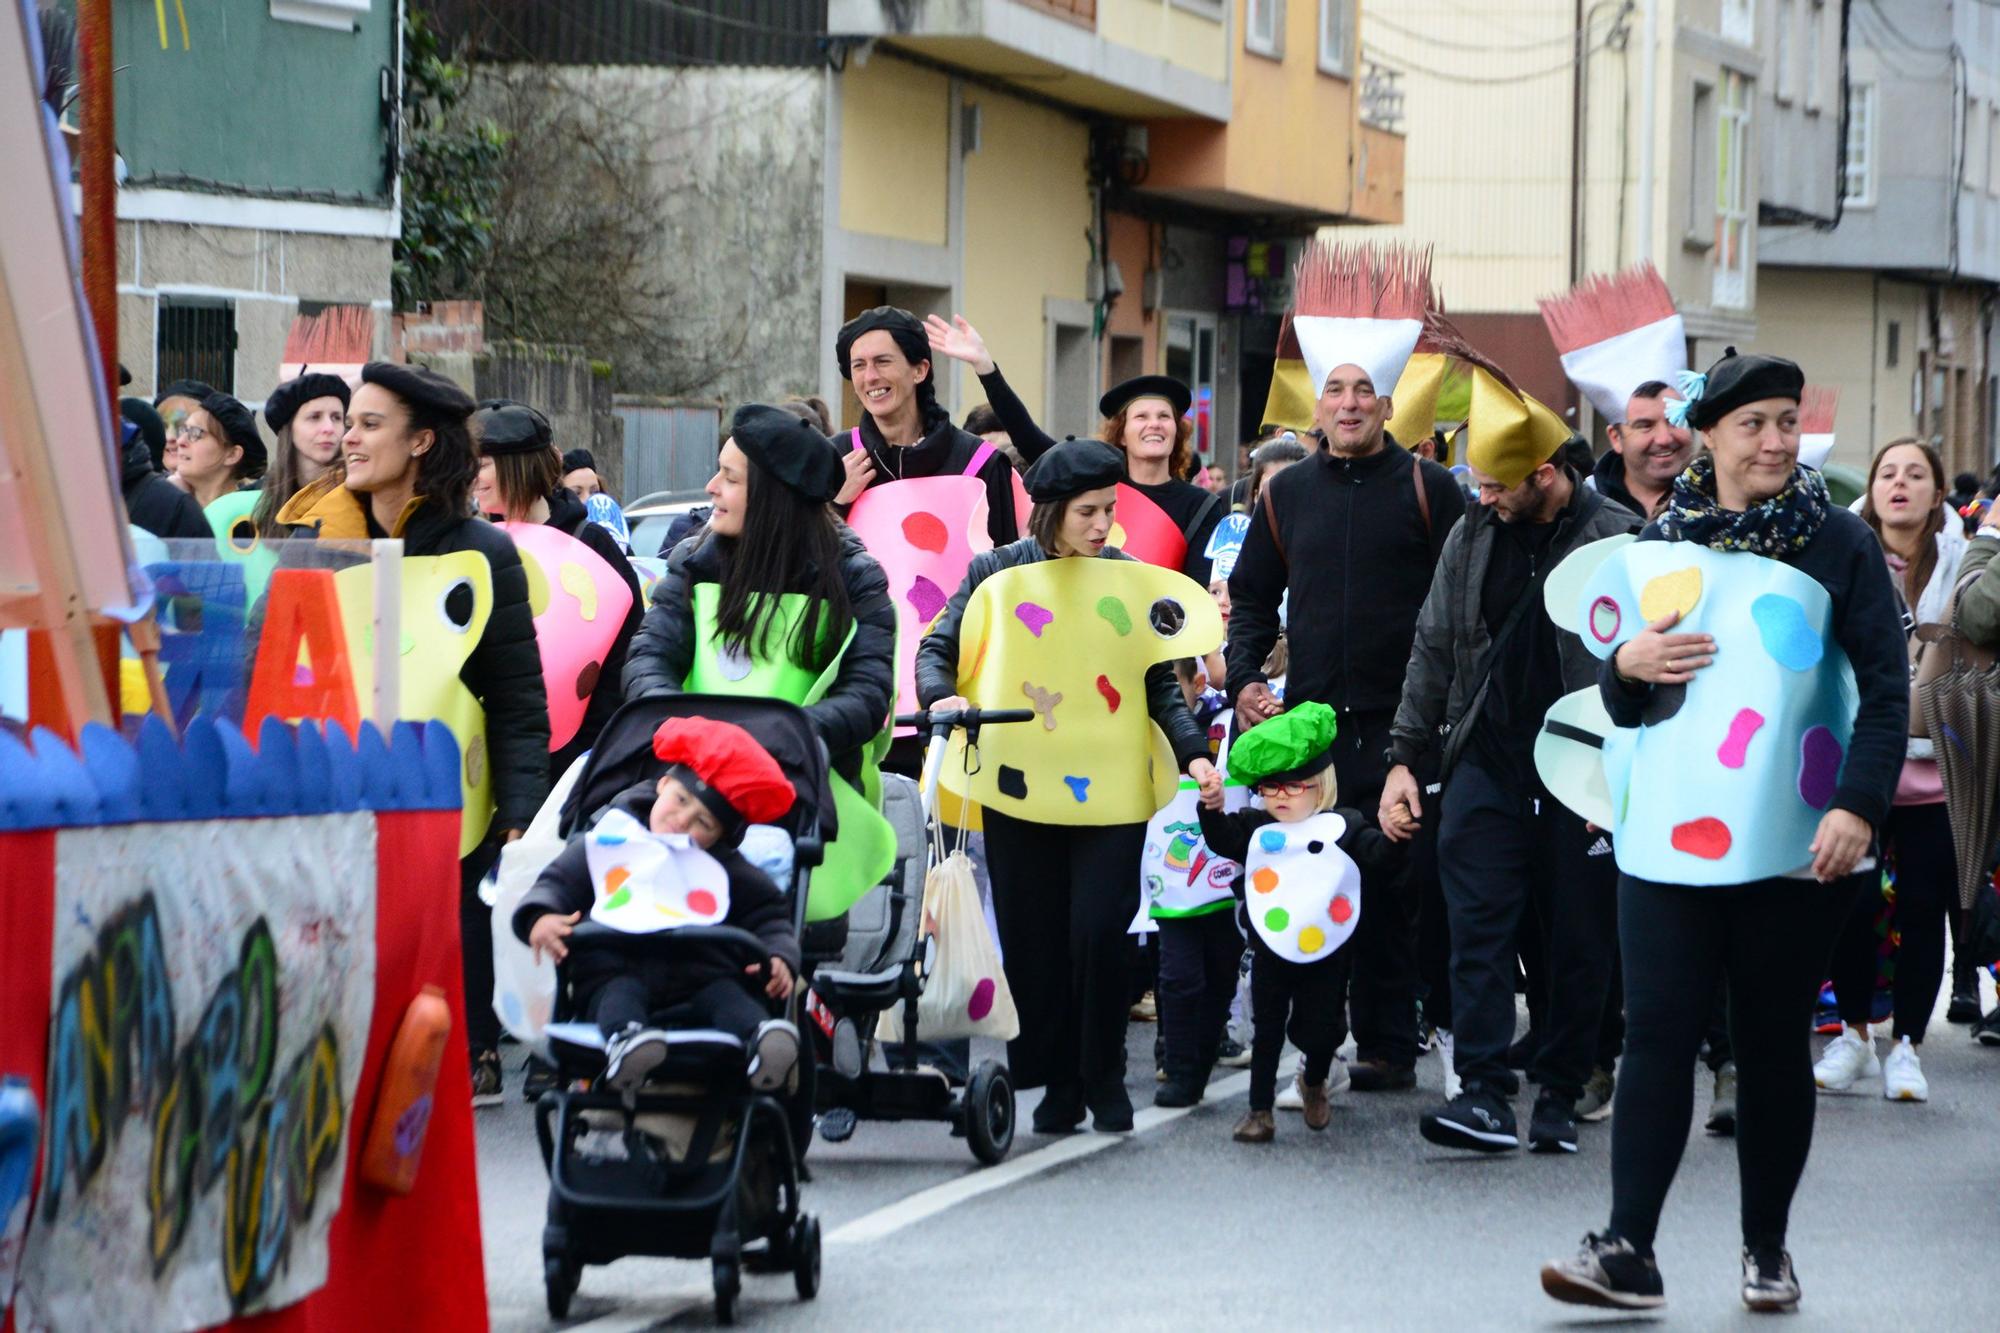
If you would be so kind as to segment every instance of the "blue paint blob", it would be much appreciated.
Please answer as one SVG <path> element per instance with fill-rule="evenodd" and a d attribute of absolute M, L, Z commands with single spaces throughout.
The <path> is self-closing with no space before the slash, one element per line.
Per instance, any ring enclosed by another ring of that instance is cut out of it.
<path fill-rule="evenodd" d="M 1275 853 L 1281 851 L 1286 843 L 1286 836 L 1284 832 L 1276 828 L 1268 827 L 1260 831 L 1259 842 L 1262 850 L 1268 853 Z"/>
<path fill-rule="evenodd" d="M 1763 648 L 1771 657 L 1788 670 L 1803 672 L 1818 664 L 1824 653 L 1822 638 L 1809 625 L 1804 608 L 1794 599 L 1778 594 L 1767 593 L 1756 598 L 1751 607 L 1751 614 L 1758 628 Z"/>
<path fill-rule="evenodd" d="M 608 832 L 599 832 L 596 836 L 596 842 L 601 846 L 614 846 L 623 844 L 627 840 L 625 835 Z"/>
<path fill-rule="evenodd" d="M 1076 800 L 1080 803 L 1086 802 L 1088 798 L 1087 789 L 1091 780 L 1086 777 L 1066 776 L 1062 779 L 1068 786 Z"/>

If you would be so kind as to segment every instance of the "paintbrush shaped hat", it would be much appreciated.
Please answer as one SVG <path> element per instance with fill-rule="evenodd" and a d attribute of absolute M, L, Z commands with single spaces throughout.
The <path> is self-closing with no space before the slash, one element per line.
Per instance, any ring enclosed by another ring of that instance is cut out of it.
<path fill-rule="evenodd" d="M 1823 469 L 1835 444 L 1834 426 L 1839 394 L 1838 386 L 1806 385 L 1801 392 L 1798 418 L 1799 440 L 1798 462 L 1808 467 Z"/>
<path fill-rule="evenodd" d="M 1567 376 L 1609 423 L 1623 424 L 1630 395 L 1642 383 L 1658 380 L 1670 383 L 1687 368 L 1685 328 L 1666 285 L 1650 263 L 1641 263 L 1614 275 L 1589 277 L 1565 295 L 1540 300 L 1540 310 Z"/>
<path fill-rule="evenodd" d="M 1291 322 L 1316 400 L 1335 368 L 1351 364 L 1364 370 L 1379 395 L 1392 395 L 1418 343 L 1427 311 L 1433 306 L 1429 251 L 1338 245 L 1316 240 L 1308 246 L 1296 270 Z"/>

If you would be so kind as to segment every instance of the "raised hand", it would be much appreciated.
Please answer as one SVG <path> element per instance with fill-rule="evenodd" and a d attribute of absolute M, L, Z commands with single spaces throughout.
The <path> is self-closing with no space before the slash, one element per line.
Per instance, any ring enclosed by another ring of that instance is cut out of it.
<path fill-rule="evenodd" d="M 926 317 L 925 326 L 933 352 L 939 356 L 968 363 L 980 375 L 990 374 L 995 368 L 995 364 L 981 335 L 961 316 L 954 314 L 949 324 L 940 316 L 933 314 Z"/>

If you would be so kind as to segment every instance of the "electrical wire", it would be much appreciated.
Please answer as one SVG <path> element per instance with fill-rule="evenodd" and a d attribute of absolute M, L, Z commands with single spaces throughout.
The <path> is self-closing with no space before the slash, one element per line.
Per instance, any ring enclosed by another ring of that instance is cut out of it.
<path fill-rule="evenodd" d="M 1589 24 L 1580 29 L 1572 29 L 1556 35 L 1509 44 L 1455 41 L 1403 25 L 1370 8 L 1363 11 L 1363 27 L 1380 26 L 1398 34 L 1440 49 L 1483 53 L 1525 51 L 1561 45 L 1574 45 L 1579 36 L 1589 36 L 1593 25 Z M 1633 9 L 1635 0 L 1628 0 L 1613 18 L 1611 26 L 1616 26 Z"/>
<path fill-rule="evenodd" d="M 1364 55 L 1387 67 L 1406 73 L 1418 74 L 1465 86 L 1497 86 L 1531 82 L 1573 69 L 1579 61 L 1608 48 L 1608 41 L 1601 41 L 1586 48 L 1580 57 L 1574 55 L 1560 63 L 1537 70 L 1514 74 L 1483 76 L 1444 71 L 1422 65 L 1378 48 L 1364 48 Z"/>

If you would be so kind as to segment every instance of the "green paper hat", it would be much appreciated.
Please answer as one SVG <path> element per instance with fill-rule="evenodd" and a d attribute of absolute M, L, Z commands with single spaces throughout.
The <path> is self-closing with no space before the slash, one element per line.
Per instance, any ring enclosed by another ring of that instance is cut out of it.
<path fill-rule="evenodd" d="M 1249 787 L 1265 781 L 1299 781 L 1323 771 L 1332 763 L 1331 746 L 1338 728 L 1334 709 L 1320 702 L 1303 702 L 1283 713 L 1262 722 L 1241 734 L 1228 751 L 1228 764 L 1231 780 Z"/>

